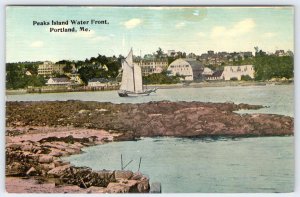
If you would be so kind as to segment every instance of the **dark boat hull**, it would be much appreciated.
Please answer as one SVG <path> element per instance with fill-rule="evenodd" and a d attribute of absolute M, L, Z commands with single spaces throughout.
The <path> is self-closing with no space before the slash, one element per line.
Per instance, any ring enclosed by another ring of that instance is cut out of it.
<path fill-rule="evenodd" d="M 137 93 L 128 91 L 118 91 L 118 95 L 121 97 L 131 97 L 144 96 L 148 96 L 151 94 L 149 93 L 156 92 L 157 89 L 149 89 L 151 90 L 146 90 L 142 92 Z"/>

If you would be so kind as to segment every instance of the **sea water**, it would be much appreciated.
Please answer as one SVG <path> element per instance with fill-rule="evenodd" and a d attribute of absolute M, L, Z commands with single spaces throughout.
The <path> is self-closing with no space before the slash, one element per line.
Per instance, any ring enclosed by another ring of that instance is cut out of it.
<path fill-rule="evenodd" d="M 270 107 L 254 111 L 255 113 L 259 112 L 264 113 L 272 113 L 293 116 L 294 110 L 294 85 L 279 85 L 277 86 L 255 86 L 215 87 L 191 88 L 158 89 L 157 92 L 148 96 L 134 97 L 119 97 L 116 91 L 83 92 L 54 93 L 32 94 L 6 95 L 6 101 L 54 101 L 58 100 L 61 101 L 72 100 L 93 101 L 119 103 L 141 103 L 153 101 L 169 100 L 170 101 L 190 101 L 213 102 L 232 102 L 237 103 L 258 104 Z"/>
<path fill-rule="evenodd" d="M 217 140 L 205 139 L 193 139 L 162 137 L 160 138 L 147 138 L 137 141 L 114 142 L 106 144 L 82 149 L 85 153 L 77 155 L 73 155 L 65 159 L 78 166 L 88 166 L 95 170 L 100 170 L 105 169 L 110 170 L 121 169 L 121 161 L 120 157 L 122 153 L 124 167 L 129 161 L 134 160 L 125 168 L 134 172 L 138 170 L 140 157 L 142 157 L 140 167 L 140 171 L 150 177 L 150 182 L 161 182 L 162 186 L 162 192 L 185 192 L 183 193 L 192 192 L 289 192 L 293 191 L 294 170 L 293 137 L 270 137 L 248 138 L 229 139 L 223 138 Z"/>

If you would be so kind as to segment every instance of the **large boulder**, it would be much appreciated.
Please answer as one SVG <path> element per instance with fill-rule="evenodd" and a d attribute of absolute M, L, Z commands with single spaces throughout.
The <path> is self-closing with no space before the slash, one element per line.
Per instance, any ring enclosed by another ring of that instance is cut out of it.
<path fill-rule="evenodd" d="M 116 170 L 115 173 L 115 178 L 118 179 L 130 179 L 132 177 L 133 173 L 132 171 L 118 170 Z"/>
<path fill-rule="evenodd" d="M 66 165 L 62 166 L 56 167 L 47 172 L 47 173 L 49 177 L 53 177 L 57 178 L 62 176 L 66 171 L 66 170 L 70 168 L 70 165 Z"/>
<path fill-rule="evenodd" d="M 39 157 L 39 160 L 37 160 L 41 163 L 49 163 L 53 162 L 53 157 L 49 155 L 45 155 L 41 154 Z"/>
<path fill-rule="evenodd" d="M 141 193 L 148 193 L 150 188 L 149 183 L 149 177 L 144 175 L 139 181 L 137 187 L 138 192 Z"/>
<path fill-rule="evenodd" d="M 106 191 L 108 193 L 136 193 L 138 192 L 137 187 L 137 181 L 135 180 L 123 180 L 123 181 L 115 183 L 116 182 L 112 182 L 107 186 Z"/>

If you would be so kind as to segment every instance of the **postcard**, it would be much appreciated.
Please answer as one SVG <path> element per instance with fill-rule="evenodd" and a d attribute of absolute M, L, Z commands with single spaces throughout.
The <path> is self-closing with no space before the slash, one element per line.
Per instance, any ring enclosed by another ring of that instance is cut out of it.
<path fill-rule="evenodd" d="M 6 191 L 10 193 L 284 193 L 294 192 L 294 6 L 76 6 L 6 6 L 6 166 Z"/>

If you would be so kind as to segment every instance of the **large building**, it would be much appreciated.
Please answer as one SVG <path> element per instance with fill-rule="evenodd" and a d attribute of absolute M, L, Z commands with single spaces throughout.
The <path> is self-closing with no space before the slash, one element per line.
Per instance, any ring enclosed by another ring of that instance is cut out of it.
<path fill-rule="evenodd" d="M 66 78 L 52 78 L 52 77 L 47 81 L 46 85 L 51 86 L 64 86 L 71 85 L 71 83 L 70 79 Z"/>
<path fill-rule="evenodd" d="M 247 75 L 253 79 L 254 77 L 254 69 L 253 65 L 242 65 L 238 66 L 225 66 L 222 74 L 222 78 L 225 80 L 230 80 L 234 79 L 241 80 L 242 75 L 243 76 L 247 76 Z"/>
<path fill-rule="evenodd" d="M 175 76 L 176 75 L 182 76 L 182 79 L 187 81 L 200 80 L 203 78 L 202 73 L 204 70 L 204 66 L 198 61 L 194 59 L 181 59 L 181 58 L 172 62 L 169 66 L 167 70 L 173 75 Z"/>
<path fill-rule="evenodd" d="M 48 61 L 46 61 L 44 62 L 38 66 L 38 75 L 49 76 L 53 75 L 55 73 L 62 74 L 64 73 L 63 68 L 67 65 L 63 64 L 53 64 L 55 63 Z"/>
<path fill-rule="evenodd" d="M 168 67 L 168 61 L 166 60 L 143 60 L 139 62 L 135 62 L 135 64 L 138 64 L 141 68 L 143 77 L 144 76 L 146 76 L 150 74 L 156 73 L 160 73 L 165 69 Z"/>

